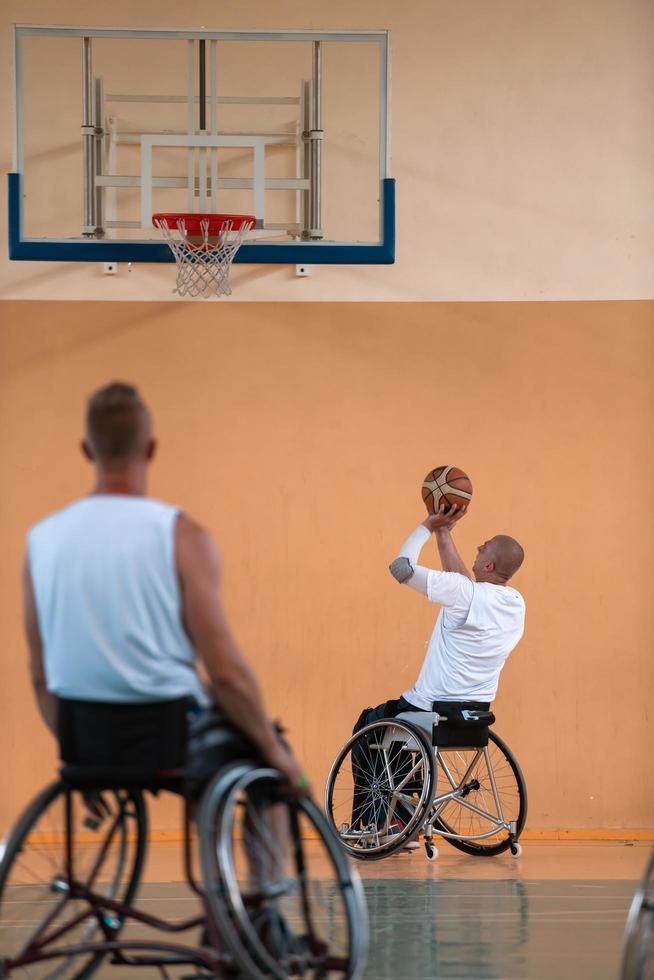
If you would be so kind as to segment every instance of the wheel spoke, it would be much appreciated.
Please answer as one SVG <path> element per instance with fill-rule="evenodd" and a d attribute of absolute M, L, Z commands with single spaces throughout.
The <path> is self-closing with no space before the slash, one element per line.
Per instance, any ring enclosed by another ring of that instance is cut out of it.
<path fill-rule="evenodd" d="M 346 849 L 355 856 L 364 858 L 381 856 L 403 846 L 409 834 L 419 829 L 429 809 L 435 783 L 435 754 L 427 739 L 400 719 L 383 719 L 364 728 L 350 739 L 333 765 L 328 778 L 325 803 L 327 812 Z M 387 832 L 393 823 L 392 836 Z"/>
<path fill-rule="evenodd" d="M 516 774 L 519 770 L 502 741 L 491 733 L 487 749 L 439 749 L 439 764 L 449 782 L 456 784 L 456 792 L 435 812 L 436 828 L 455 836 L 451 843 L 473 853 L 497 851 L 509 845 L 511 838 L 509 824 L 514 821 L 520 833 L 525 817 L 524 785 Z"/>

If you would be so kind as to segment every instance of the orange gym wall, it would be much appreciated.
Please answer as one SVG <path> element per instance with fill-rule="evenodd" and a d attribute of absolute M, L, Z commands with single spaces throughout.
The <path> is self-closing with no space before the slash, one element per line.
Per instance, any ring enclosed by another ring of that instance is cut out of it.
<path fill-rule="evenodd" d="M 25 532 L 32 521 L 86 490 L 91 477 L 76 448 L 86 393 L 113 376 L 138 383 L 154 409 L 161 446 L 152 474 L 152 494 L 180 503 L 217 535 L 224 559 L 226 604 L 237 635 L 261 677 L 269 709 L 284 721 L 320 792 L 329 762 L 363 706 L 397 695 L 414 681 L 437 610 L 393 582 L 385 567 L 406 534 L 423 515 L 418 486 L 427 469 L 444 461 L 466 467 L 475 482 L 475 503 L 456 534 L 464 556 L 494 531 L 508 531 L 524 542 L 528 558 L 516 581 L 528 601 L 527 634 L 505 669 L 497 702 L 498 729 L 515 749 L 528 777 L 531 830 L 652 829 L 651 745 L 652 629 L 649 569 L 652 553 L 651 365 L 654 302 L 357 304 L 2 302 L 0 422 L 2 512 L 0 743 L 4 761 L 0 827 L 5 828 L 31 793 L 52 775 L 55 754 L 31 701 L 20 622 L 19 572 Z M 177 827 L 176 808 L 162 808 L 155 823 L 164 830 Z"/>

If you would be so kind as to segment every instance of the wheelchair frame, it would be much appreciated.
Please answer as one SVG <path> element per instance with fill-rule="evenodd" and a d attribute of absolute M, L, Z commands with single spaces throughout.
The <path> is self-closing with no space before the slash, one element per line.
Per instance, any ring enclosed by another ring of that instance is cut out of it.
<path fill-rule="evenodd" d="M 466 840 L 482 840 L 492 836 L 499 830 L 508 830 L 515 837 L 517 830 L 517 821 L 505 821 L 487 746 L 478 750 L 463 776 L 458 783 L 452 778 L 441 751 L 440 747 L 436 746 L 435 757 L 445 774 L 452 788 L 449 792 L 436 795 L 432 801 L 432 806 L 426 826 L 430 830 L 449 801 L 454 800 L 460 805 L 482 817 L 496 823 L 496 827 L 484 833 L 467 835 Z M 495 804 L 497 808 L 497 817 L 467 801 L 460 790 L 474 770 L 482 754 L 484 755 Z M 455 838 L 460 839 L 461 835 L 454 834 L 439 828 L 438 835 L 444 838 Z M 430 833 L 425 835 L 426 838 L 431 837 Z"/>
<path fill-rule="evenodd" d="M 168 966 L 192 965 L 207 971 L 208 975 L 222 975 L 223 968 L 236 966 L 253 978 L 288 975 L 281 967 L 274 971 L 265 970 L 253 962 L 251 952 L 241 938 L 242 949 L 236 949 L 233 934 L 227 942 L 211 904 L 218 902 L 198 882 L 193 871 L 191 823 L 196 802 L 184 790 L 184 779 L 179 775 L 139 784 L 89 779 L 81 781 L 62 779 L 47 786 L 28 806 L 8 836 L 0 867 L 0 908 L 8 874 L 32 827 L 57 797 L 64 796 L 64 871 L 50 882 L 50 890 L 63 896 L 38 924 L 16 956 L 0 955 L 0 978 L 36 963 L 51 960 L 92 956 L 91 960 L 78 966 L 68 975 L 84 980 L 97 970 L 106 954 L 111 954 L 111 964 L 134 967 L 155 966 L 166 979 Z M 132 902 L 137 890 L 147 845 L 147 813 L 142 793 L 164 790 L 182 794 L 184 802 L 183 840 L 184 872 L 187 885 L 202 903 L 203 912 L 176 923 L 133 907 Z M 340 960 L 333 956 L 322 966 L 316 958 L 312 969 L 332 969 L 349 978 L 360 978 L 364 966 L 367 943 L 365 903 L 357 876 L 352 874 L 339 845 L 314 802 L 308 799 L 296 800 L 280 796 L 274 802 L 288 801 L 291 814 L 301 810 L 308 816 L 331 856 L 348 919 L 348 957 Z M 76 875 L 74 815 L 74 793 L 113 792 L 120 805 L 108 825 L 89 874 L 81 882 Z M 135 801 L 138 832 L 136 855 L 126 900 L 120 901 L 97 892 L 96 880 L 131 800 Z M 212 851 L 201 838 L 209 836 L 202 824 L 202 813 L 209 802 L 209 813 L 213 815 L 221 800 L 244 774 L 273 781 L 282 779 L 274 770 L 264 769 L 252 763 L 237 763 L 217 773 L 205 788 L 198 810 L 198 836 L 202 851 Z M 119 935 L 124 923 L 130 920 L 172 935 L 203 926 L 212 946 L 198 946 L 153 940 L 122 940 Z M 87 920 L 99 929 L 103 941 L 83 942 L 53 949 L 51 945 Z M 51 928 L 69 901 L 82 901 L 87 907 L 64 924 Z M 305 915 L 310 948 L 321 949 L 310 914 Z M 303 907 L 308 911 L 307 880 L 301 883 Z M 302 861 L 302 841 L 294 841 L 295 861 Z M 216 840 L 218 854 L 227 843 Z"/>
<path fill-rule="evenodd" d="M 427 724 L 436 726 L 446 720 L 435 713 L 407 713 L 392 718 L 377 720 L 361 728 L 348 740 L 331 767 L 325 790 L 325 809 L 348 852 L 358 859 L 379 859 L 399 850 L 419 834 L 423 835 L 427 857 L 431 860 L 438 855 L 432 839 L 435 834 L 468 853 L 489 856 L 508 849 L 516 857 L 523 851 L 518 840 L 526 819 L 527 801 L 526 786 L 519 766 L 506 744 L 486 727 L 480 732 L 479 741 L 487 744 L 452 746 L 435 744 L 427 735 Z M 372 826 L 368 829 L 354 830 L 343 825 L 340 830 L 334 817 L 333 795 L 340 767 L 358 741 L 377 729 L 387 728 L 379 744 L 369 747 L 385 755 L 381 766 L 372 765 L 372 772 L 384 772 L 389 785 L 384 789 L 382 780 L 373 781 L 372 790 L 380 796 L 387 792 L 385 827 Z M 512 770 L 520 803 L 518 819 L 505 818 L 487 741 L 497 746 Z M 428 801 L 424 803 L 424 782 L 414 816 L 394 840 L 388 840 L 388 829 L 395 817 L 398 806 L 412 802 L 404 791 L 418 771 L 429 765 L 428 782 L 433 785 Z M 477 833 L 457 833 L 451 829 L 442 815 L 449 803 L 455 803 L 491 824 L 490 829 Z M 483 809 L 467 799 L 472 791 L 480 788 L 478 780 L 471 778 L 483 756 L 496 812 Z M 415 752 L 417 762 L 394 784 L 389 751 L 394 744 L 409 752 Z M 448 767 L 447 753 L 463 752 L 472 753 L 463 773 L 456 780 Z M 436 777 L 439 765 L 449 784 L 447 792 L 438 793 Z M 484 847 L 483 841 L 505 831 L 507 835 L 505 842 Z M 427 756 L 434 759 L 433 767 Z"/>
<path fill-rule="evenodd" d="M 67 956 L 77 956 L 92 953 L 113 953 L 112 962 L 118 965 L 141 966 L 158 966 L 192 964 L 216 971 L 225 960 L 213 949 L 152 941 L 148 942 L 118 940 L 117 935 L 124 922 L 131 919 L 163 932 L 174 934 L 209 924 L 207 915 L 197 915 L 175 923 L 134 908 L 127 902 L 116 901 L 93 890 L 94 882 L 125 812 L 125 806 L 130 799 L 141 798 L 144 791 L 153 790 L 179 791 L 181 784 L 173 780 L 131 789 L 121 797 L 126 788 L 104 783 L 83 782 L 83 791 L 109 791 L 115 788 L 120 807 L 107 831 L 89 878 L 83 885 L 75 877 L 75 838 L 73 824 L 73 794 L 81 786 L 61 780 L 47 787 L 29 809 L 35 809 L 38 801 L 60 789 L 64 795 L 65 826 L 63 831 L 65 852 L 65 880 L 56 882 L 63 898 L 38 925 L 21 954 L 12 959 L 0 958 L 0 977 L 9 976 L 11 971 L 34 963 Z M 94 919 L 104 938 L 103 942 L 82 943 L 62 949 L 48 950 L 48 946 L 87 919 Z M 192 891 L 205 903 L 205 897 L 193 875 L 191 861 L 191 800 L 184 797 L 184 830 L 183 847 L 185 880 Z M 88 902 L 88 908 L 58 929 L 48 932 L 48 927 L 61 913 L 67 902 L 76 900 Z M 162 956 L 130 957 L 125 953 L 147 950 Z M 4 875 L 0 874 L 0 884 L 4 885 Z M 143 829 L 147 835 L 147 819 Z M 11 847 L 10 835 L 7 851 Z"/>

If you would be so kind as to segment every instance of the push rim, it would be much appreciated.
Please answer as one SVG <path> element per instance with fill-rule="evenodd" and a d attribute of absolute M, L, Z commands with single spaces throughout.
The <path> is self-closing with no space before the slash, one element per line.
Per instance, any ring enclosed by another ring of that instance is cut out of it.
<path fill-rule="evenodd" d="M 362 728 L 350 738 L 337 757 L 329 773 L 325 794 L 325 808 L 329 819 L 349 854 L 363 860 L 375 860 L 389 855 L 402 848 L 422 827 L 436 788 L 436 769 L 434 751 L 425 732 L 408 722 L 397 719 L 381 719 Z M 355 772 L 358 782 L 355 786 Z"/>
<path fill-rule="evenodd" d="M 280 776 L 275 770 L 252 767 L 233 781 L 225 794 L 214 790 L 203 806 L 201 833 L 206 890 L 218 924 L 236 959 L 248 976 L 285 978 L 294 975 L 361 977 L 367 944 L 365 903 L 358 880 L 319 809 L 310 799 L 290 800 L 280 789 Z M 286 840 L 288 845 L 279 847 L 279 839 Z"/>

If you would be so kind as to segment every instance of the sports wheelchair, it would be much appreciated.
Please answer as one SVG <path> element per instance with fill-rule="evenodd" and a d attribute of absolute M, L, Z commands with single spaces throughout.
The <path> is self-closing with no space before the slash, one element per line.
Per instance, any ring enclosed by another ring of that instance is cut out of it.
<path fill-rule="evenodd" d="M 130 968 L 155 967 L 164 979 L 188 965 L 193 978 L 284 978 L 295 976 L 360 978 L 366 960 L 367 916 L 361 885 L 319 807 L 310 799 L 288 795 L 278 772 L 243 754 L 203 784 L 195 784 L 186 763 L 187 701 L 182 699 L 139 706 L 59 701 L 59 737 L 63 764 L 59 779 L 42 790 L 28 806 L 6 838 L 0 852 L 0 977 L 88 980 L 104 962 Z M 164 918 L 135 904 L 149 842 L 146 793 L 172 792 L 183 798 L 183 859 L 190 894 L 180 904 L 189 911 L 188 900 L 195 898 L 194 914 Z M 193 929 L 190 940 L 179 935 Z"/>
<path fill-rule="evenodd" d="M 434 712 L 404 712 L 393 718 L 375 721 L 356 732 L 342 748 L 330 770 L 325 789 L 325 810 L 346 851 L 356 859 L 378 860 L 407 847 L 422 833 L 427 857 L 432 861 L 438 853 L 433 840 L 435 833 L 460 850 L 475 856 L 494 856 L 508 849 L 515 857 L 522 852 L 518 839 L 524 827 L 527 809 L 526 785 L 520 767 L 506 744 L 490 728 L 496 719 L 493 713 L 469 702 L 434 702 Z"/>
<path fill-rule="evenodd" d="M 621 980 L 650 980 L 654 975 L 654 851 L 651 852 L 643 877 L 634 895 L 627 918 L 625 928 L 621 974 Z"/>

